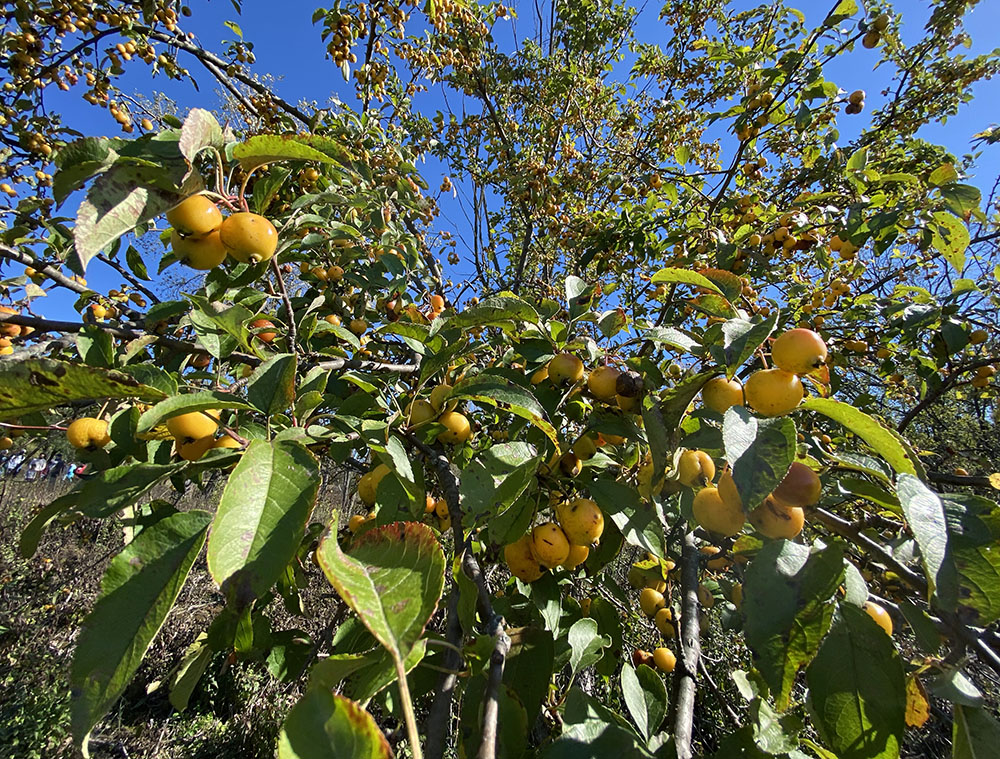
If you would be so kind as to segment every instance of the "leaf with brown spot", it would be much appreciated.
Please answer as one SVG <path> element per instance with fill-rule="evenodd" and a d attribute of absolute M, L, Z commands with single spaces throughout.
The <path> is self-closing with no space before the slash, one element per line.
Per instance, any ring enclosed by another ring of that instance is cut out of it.
<path fill-rule="evenodd" d="M 139 401 L 158 402 L 167 396 L 161 391 L 140 383 L 132 377 L 117 371 L 47 359 L 33 359 L 22 361 L 5 361 L 0 364 L 0 420 L 10 420 L 35 411 L 48 410 L 73 401 L 133 398 Z"/>

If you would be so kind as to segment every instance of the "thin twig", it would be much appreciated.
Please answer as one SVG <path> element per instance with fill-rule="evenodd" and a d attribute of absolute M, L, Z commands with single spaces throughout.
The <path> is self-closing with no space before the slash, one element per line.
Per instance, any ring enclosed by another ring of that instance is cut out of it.
<path fill-rule="evenodd" d="M 289 344 L 294 351 L 297 341 L 297 330 L 295 322 L 295 316 L 289 295 L 278 264 L 277 256 L 272 256 L 271 261 L 271 267 L 277 280 L 279 290 L 287 315 L 288 337 Z"/>

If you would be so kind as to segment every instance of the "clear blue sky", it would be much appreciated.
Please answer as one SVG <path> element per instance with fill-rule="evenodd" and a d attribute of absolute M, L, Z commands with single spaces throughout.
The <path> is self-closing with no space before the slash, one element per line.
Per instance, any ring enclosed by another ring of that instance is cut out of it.
<path fill-rule="evenodd" d="M 317 3 L 298 0 L 267 4 L 266 12 L 258 0 L 246 0 L 243 15 L 237 17 L 229 0 L 190 2 L 194 14 L 185 27 L 196 33 L 204 47 L 222 51 L 221 40 L 236 38 L 223 22 L 236 20 L 247 39 L 255 43 L 256 72 L 275 76 L 279 95 L 292 103 L 304 98 L 324 104 L 332 94 L 353 105 L 353 89 L 345 83 L 338 68 L 325 58 L 318 27 L 311 24 L 311 13 Z M 974 101 L 947 123 L 927 126 L 921 135 L 960 155 L 969 151 L 971 135 L 1000 120 L 996 105 L 1000 92 L 1000 82 L 979 83 Z M 200 92 L 188 84 L 158 78 L 150 85 L 147 66 L 134 62 L 120 83 L 124 90 L 148 94 L 156 87 L 177 101 L 182 116 L 191 107 L 217 108 L 219 101 L 214 80 L 190 58 L 183 60 L 199 82 Z M 889 84 L 889 69 L 875 69 L 880 53 L 859 46 L 853 53 L 841 56 L 826 69 L 826 77 L 848 91 L 860 88 L 867 90 L 866 114 L 876 109 L 882 102 L 881 90 Z M 47 107 L 61 110 L 67 123 L 85 134 L 118 134 L 117 127 L 104 110 L 85 104 L 77 91 L 66 93 L 54 91 L 47 98 Z M 985 0 L 971 12 L 973 43 L 968 56 L 988 51 L 997 39 L 996 31 L 1000 26 L 1000 2 Z M 928 1 L 903 0 L 896 5 L 903 14 L 903 36 L 908 43 L 918 38 L 930 12 Z M 49 297 L 35 301 L 35 312 L 55 318 L 73 318 L 72 298 L 55 290 Z M 1000 147 L 986 148 L 973 181 L 986 193 L 1000 170 Z M 643 7 L 639 31 L 643 42 L 655 42 L 666 32 L 657 18 L 661 3 L 639 4 Z M 120 283 L 120 276 L 95 260 L 86 275 L 92 286 L 104 292 Z M 443 214 L 439 226 L 461 234 L 465 219 L 456 201 L 442 197 Z M 811 26 L 819 23 L 833 4 L 831 0 L 801 0 L 798 4 Z M 865 117 L 840 119 L 843 143 L 853 138 L 866 122 Z M 524 18 L 499 23 L 517 24 L 521 39 L 531 27 L 532 4 L 509 2 L 508 7 L 524 6 Z M 431 188 L 438 187 L 443 170 L 438 163 L 429 163 L 421 168 Z M 430 113 L 442 104 L 439 93 L 432 91 L 422 105 Z M 471 273 L 471 265 L 464 263 L 448 269 L 457 281 Z M 67 215 L 74 216 L 77 199 L 71 198 L 62 210 Z M 751 8 L 758 4 L 739 0 L 737 6 Z M 9 268 L 4 276 L 14 275 Z"/>

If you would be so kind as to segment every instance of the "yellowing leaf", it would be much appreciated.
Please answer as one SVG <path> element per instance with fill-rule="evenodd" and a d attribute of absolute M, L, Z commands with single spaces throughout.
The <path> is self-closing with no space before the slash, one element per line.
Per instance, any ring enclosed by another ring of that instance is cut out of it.
<path fill-rule="evenodd" d="M 924 687 L 917 676 L 913 674 L 908 677 L 906 683 L 906 699 L 905 720 L 908 727 L 922 727 L 930 717 L 929 704 Z"/>

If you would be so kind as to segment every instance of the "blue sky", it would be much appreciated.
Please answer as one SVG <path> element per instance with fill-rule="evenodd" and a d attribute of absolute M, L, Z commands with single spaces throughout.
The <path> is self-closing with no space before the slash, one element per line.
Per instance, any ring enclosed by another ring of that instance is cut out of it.
<path fill-rule="evenodd" d="M 338 68 L 325 57 L 319 28 L 310 22 L 315 3 L 289 0 L 281 4 L 268 3 L 263 13 L 260 0 L 246 0 L 242 16 L 237 16 L 229 0 L 209 0 L 203 3 L 191 2 L 194 14 L 185 27 L 195 32 L 203 46 L 221 52 L 222 41 L 236 38 L 224 22 L 237 21 L 246 39 L 254 43 L 255 71 L 276 77 L 278 93 L 287 101 L 314 100 L 323 106 L 333 94 L 353 105 L 353 88 L 344 81 Z M 1000 90 L 1000 82 L 982 82 L 975 88 L 976 99 L 946 124 L 931 124 L 920 133 L 927 139 L 944 145 L 959 156 L 970 150 L 971 135 L 1000 120 L 996 105 Z M 190 58 L 183 60 L 199 82 L 200 92 L 186 82 L 173 82 L 161 77 L 150 83 L 147 66 L 136 61 L 129 65 L 120 83 L 125 92 L 149 93 L 158 88 L 177 102 L 181 116 L 191 107 L 216 108 L 219 101 L 214 80 Z M 879 52 L 860 47 L 840 57 L 826 68 L 826 77 L 848 91 L 860 88 L 867 90 L 866 114 L 876 110 L 883 100 L 880 91 L 889 84 L 889 69 L 877 69 Z M 46 97 L 48 108 L 61 110 L 66 122 L 85 134 L 118 134 L 117 127 L 104 110 L 89 105 L 80 99 L 78 90 L 67 93 L 55 91 Z M 986 0 L 972 11 L 968 28 L 974 38 L 968 56 L 988 51 L 997 38 L 994 30 L 1000 28 L 1000 2 Z M 929 13 L 929 3 L 904 0 L 895 8 L 903 14 L 903 39 L 910 43 L 919 37 Z M 73 298 L 56 290 L 47 298 L 35 301 L 35 312 L 54 318 L 73 318 Z M 972 181 L 986 193 L 1000 170 L 1000 148 L 986 148 Z M 641 41 L 656 43 L 665 31 L 658 19 L 659 3 L 641 4 L 642 10 L 638 26 Z M 96 260 L 87 272 L 91 286 L 104 292 L 120 283 L 120 276 Z M 443 215 L 438 225 L 461 236 L 464 216 L 456 201 L 446 197 L 441 199 Z M 833 4 L 830 0 L 802 0 L 797 4 L 811 26 L 819 23 Z M 868 121 L 863 117 L 839 119 L 843 143 L 851 140 Z M 421 168 L 431 188 L 437 187 L 444 172 L 438 163 L 429 163 Z M 519 38 L 531 27 L 530 15 L 518 20 L 508 20 L 500 24 L 516 25 Z M 440 94 L 432 90 L 422 105 L 431 113 L 442 103 Z M 448 269 L 457 281 L 471 273 L 471 264 L 463 263 Z M 78 199 L 72 197 L 61 211 L 72 217 Z M 720 135 L 725 150 L 731 156 L 733 139 Z M 757 3 L 738 1 L 737 7 L 754 7 Z M 14 275 L 9 268 L 4 276 Z"/>

